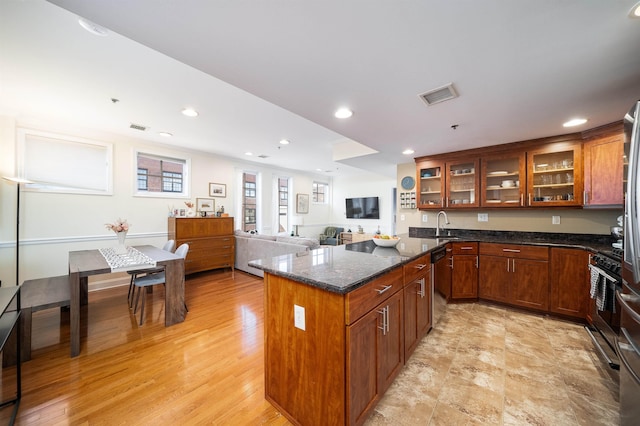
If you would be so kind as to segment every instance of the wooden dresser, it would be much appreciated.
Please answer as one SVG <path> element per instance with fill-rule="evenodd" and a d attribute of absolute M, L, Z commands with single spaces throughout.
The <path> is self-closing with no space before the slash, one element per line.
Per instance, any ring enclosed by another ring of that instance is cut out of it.
<path fill-rule="evenodd" d="M 168 218 L 168 238 L 176 240 L 176 248 L 186 242 L 190 247 L 185 263 L 185 274 L 189 274 L 213 269 L 231 267 L 233 272 L 235 257 L 235 248 L 234 225 L 233 217 L 223 217 L 219 218 Z"/>

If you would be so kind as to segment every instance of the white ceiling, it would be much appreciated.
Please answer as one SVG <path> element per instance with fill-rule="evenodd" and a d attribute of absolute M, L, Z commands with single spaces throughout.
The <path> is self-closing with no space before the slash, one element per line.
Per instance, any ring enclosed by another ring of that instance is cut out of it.
<path fill-rule="evenodd" d="M 0 113 L 28 121 L 56 121 L 234 157 L 271 166 L 314 172 L 317 167 L 330 176 L 348 175 L 363 168 L 395 177 L 397 163 L 413 162 L 413 157 L 574 132 L 620 120 L 634 101 L 640 98 L 640 20 L 626 17 L 636 0 L 475 0 L 439 1 L 325 0 L 321 2 L 224 0 L 138 0 L 110 2 L 94 0 L 1 0 L 0 5 Z M 428 107 L 417 95 L 452 82 L 460 97 Z M 334 151 L 343 149 L 352 140 L 379 153 L 334 160 Z M 93 36 L 77 24 L 77 14 L 111 30 L 108 37 Z M 580 128 L 566 130 L 561 123 L 576 116 L 584 116 L 590 121 Z M 342 105 L 351 108 L 355 115 L 346 121 L 333 118 L 333 112 Z M 200 117 L 188 120 L 179 113 L 187 105 L 199 110 Z M 128 129 L 131 122 L 150 127 L 146 132 Z M 156 135 L 163 130 L 175 135 L 168 140 Z M 400 154 L 406 147 L 416 150 L 412 157 Z M 279 146 L 282 137 L 291 140 L 290 146 Z"/>

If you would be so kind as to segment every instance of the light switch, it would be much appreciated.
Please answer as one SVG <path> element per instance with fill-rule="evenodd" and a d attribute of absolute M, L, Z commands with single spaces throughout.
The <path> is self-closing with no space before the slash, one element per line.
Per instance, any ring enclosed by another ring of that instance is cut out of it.
<path fill-rule="evenodd" d="M 488 222 L 488 213 L 478 213 L 478 222 Z"/>
<path fill-rule="evenodd" d="M 552 216 L 552 224 L 555 225 L 559 225 L 560 223 L 560 216 Z"/>
<path fill-rule="evenodd" d="M 405 215 L 403 214 L 400 215 L 400 220 L 403 221 L 405 220 Z"/>
<path fill-rule="evenodd" d="M 422 217 L 422 222 L 425 222 L 425 224 L 428 220 L 428 216 L 427 214 L 423 214 Z"/>
<path fill-rule="evenodd" d="M 305 317 L 305 308 L 297 305 L 294 305 L 294 326 L 302 330 L 306 330 Z"/>

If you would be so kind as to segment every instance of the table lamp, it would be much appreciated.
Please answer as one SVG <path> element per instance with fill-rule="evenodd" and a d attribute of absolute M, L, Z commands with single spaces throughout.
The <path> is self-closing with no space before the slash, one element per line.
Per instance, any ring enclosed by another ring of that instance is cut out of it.
<path fill-rule="evenodd" d="M 298 237 L 298 226 L 303 225 L 304 223 L 304 218 L 300 216 L 292 216 L 291 221 L 293 226 L 295 226 L 295 236 Z"/>

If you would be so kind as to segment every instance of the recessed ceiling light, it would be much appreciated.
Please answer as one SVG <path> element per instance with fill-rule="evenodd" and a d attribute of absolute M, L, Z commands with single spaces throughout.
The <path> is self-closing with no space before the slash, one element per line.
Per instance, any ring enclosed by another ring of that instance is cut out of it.
<path fill-rule="evenodd" d="M 163 137 L 167 137 L 168 138 L 174 136 L 171 133 L 167 132 L 159 132 L 158 134 Z"/>
<path fill-rule="evenodd" d="M 200 114 L 197 111 L 191 108 L 186 108 L 182 110 L 182 114 L 188 117 L 196 117 Z"/>
<path fill-rule="evenodd" d="M 250 156 L 254 155 L 253 154 L 252 152 L 245 152 L 245 155 Z"/>
<path fill-rule="evenodd" d="M 572 127 L 581 125 L 587 122 L 587 119 L 581 118 L 575 118 L 568 121 L 563 124 L 563 127 Z"/>
<path fill-rule="evenodd" d="M 282 145 L 287 145 L 291 142 L 290 141 L 286 139 L 283 139 L 278 142 Z"/>
<path fill-rule="evenodd" d="M 315 170 L 320 172 L 324 170 L 320 168 L 315 168 L 317 169 Z"/>
<path fill-rule="evenodd" d="M 410 155 L 414 153 L 415 151 L 412 149 L 405 149 L 402 153 L 405 155 Z"/>
<path fill-rule="evenodd" d="M 635 19 L 640 18 L 640 1 L 633 6 L 629 12 L 628 16 Z"/>
<path fill-rule="evenodd" d="M 93 34 L 99 36 L 107 36 L 110 32 L 105 28 L 100 26 L 84 18 L 80 17 L 78 20 L 78 22 L 84 29 Z"/>
<path fill-rule="evenodd" d="M 335 112 L 334 116 L 337 118 L 342 118 L 340 119 L 349 118 L 353 115 L 353 113 L 350 109 L 343 107 L 344 108 L 340 108 Z"/>

